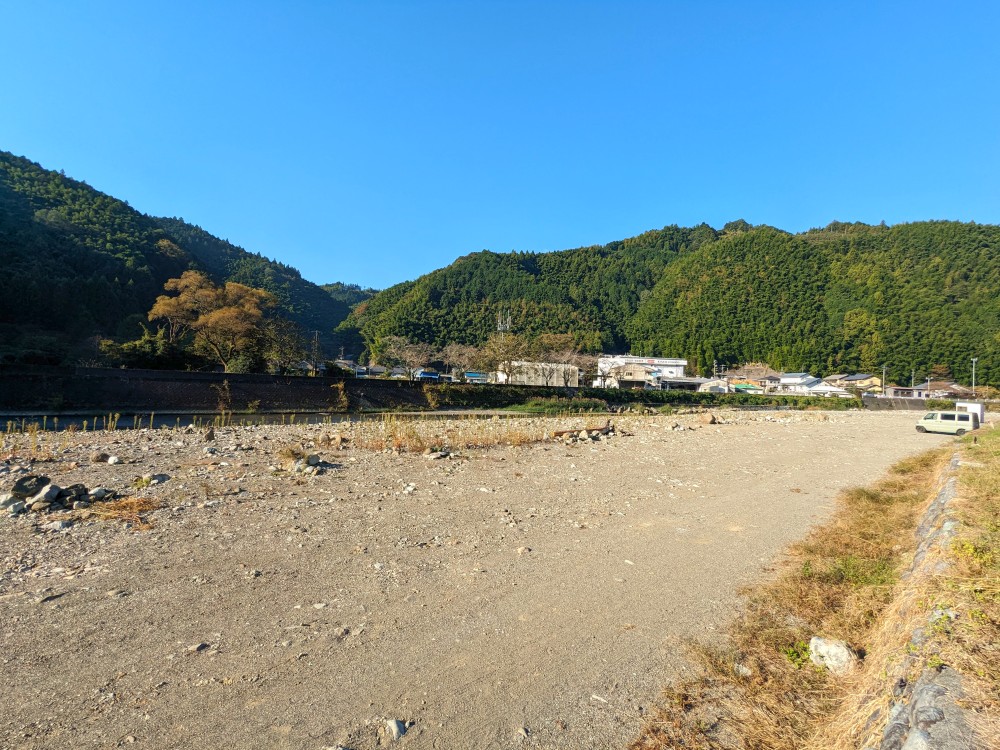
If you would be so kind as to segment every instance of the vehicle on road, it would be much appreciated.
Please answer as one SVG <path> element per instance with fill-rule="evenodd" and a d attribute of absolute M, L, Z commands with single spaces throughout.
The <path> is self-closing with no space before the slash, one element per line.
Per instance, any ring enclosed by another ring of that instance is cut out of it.
<path fill-rule="evenodd" d="M 925 414 L 923 418 L 917 423 L 916 428 L 917 432 L 929 432 L 962 435 L 969 431 L 978 429 L 980 425 L 978 414 L 969 412 L 957 411 L 932 411 Z"/>

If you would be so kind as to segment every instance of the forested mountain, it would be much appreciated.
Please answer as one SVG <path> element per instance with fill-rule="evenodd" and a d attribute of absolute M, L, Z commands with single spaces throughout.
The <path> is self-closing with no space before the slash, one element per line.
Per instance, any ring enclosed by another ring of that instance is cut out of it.
<path fill-rule="evenodd" d="M 816 373 L 878 371 L 887 364 L 890 378 L 908 383 L 912 370 L 922 379 L 936 366 L 969 383 L 972 357 L 979 357 L 978 380 L 982 383 L 1000 378 L 997 366 L 1000 345 L 1000 226 L 937 221 L 888 226 L 834 223 L 824 229 L 793 235 L 766 226 L 727 236 L 672 264 L 625 329 L 633 352 L 686 355 L 706 372 L 715 358 L 722 362 L 765 361 L 778 369 L 805 369 Z"/>
<path fill-rule="evenodd" d="M 937 221 L 892 226 L 836 223 L 797 235 L 736 220 L 718 231 L 705 224 L 690 228 L 671 226 L 607 245 L 546 253 L 472 253 L 435 272 L 379 292 L 340 282 L 320 287 L 302 279 L 295 269 L 246 251 L 180 220 L 141 215 L 126 203 L 20 157 L 0 151 L 0 362 L 71 362 L 94 353 L 94 338 L 135 339 L 165 281 L 189 269 L 205 271 L 215 282 L 233 281 L 269 291 L 309 338 L 318 330 L 328 357 L 339 353 L 338 343 L 355 355 L 365 346 L 377 353 L 381 342 L 395 336 L 440 347 L 450 343 L 481 345 L 496 331 L 498 314 L 510 319 L 510 330 L 527 340 L 545 334 L 571 334 L 580 349 L 688 357 L 695 372 L 707 373 L 713 365 L 763 360 L 780 369 L 806 369 L 816 374 L 889 368 L 890 378 L 901 381 L 947 370 L 967 383 L 972 357 L 978 357 L 978 382 L 1000 382 L 1000 226 Z"/>
<path fill-rule="evenodd" d="M 206 271 L 216 282 L 235 281 L 268 290 L 278 298 L 281 311 L 310 335 L 318 329 L 332 350 L 332 329 L 347 315 L 350 305 L 302 278 L 295 269 L 248 252 L 178 219 L 159 219 L 136 212 L 128 204 L 21 157 L 0 150 L 0 362 L 60 363 L 93 355 L 92 337 L 133 338 L 141 333 L 140 326 L 166 281 L 191 268 Z"/>
<path fill-rule="evenodd" d="M 1000 379 L 1000 226 L 927 221 L 890 227 L 835 222 L 825 228 L 794 235 L 769 227 L 753 227 L 742 221 L 727 224 L 720 233 L 705 225 L 693 228 L 669 227 L 605 246 L 541 254 L 480 252 L 413 281 L 393 287 L 360 304 L 340 328 L 356 330 L 376 351 L 379 339 L 394 334 L 439 345 L 451 342 L 482 344 L 496 327 L 497 312 L 510 311 L 513 331 L 529 337 L 542 333 L 573 333 L 581 348 L 689 358 L 694 372 L 709 373 L 714 359 L 723 365 L 763 360 L 780 369 L 806 369 L 816 374 L 889 368 L 889 378 L 908 383 L 912 369 L 922 379 L 935 367 L 969 382 L 972 356 L 978 357 L 978 382 Z"/>
<path fill-rule="evenodd" d="M 719 233 L 706 225 L 690 228 L 672 226 L 606 245 L 549 253 L 497 253 L 484 251 L 465 256 L 445 268 L 385 290 L 358 306 L 341 328 L 357 330 L 370 346 L 385 336 L 398 335 L 440 346 L 450 342 L 481 345 L 497 327 L 497 314 L 510 315 L 512 330 L 529 337 L 544 333 L 571 333 L 582 348 L 592 350 L 625 348 L 624 327 L 637 310 L 642 298 L 652 290 L 668 265 L 679 256 L 715 239 Z"/>

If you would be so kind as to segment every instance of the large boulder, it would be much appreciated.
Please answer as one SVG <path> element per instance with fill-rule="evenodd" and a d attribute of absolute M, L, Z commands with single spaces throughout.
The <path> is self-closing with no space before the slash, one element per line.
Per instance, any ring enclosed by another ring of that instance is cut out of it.
<path fill-rule="evenodd" d="M 23 500 L 33 497 L 39 493 L 45 487 L 50 484 L 49 478 L 41 475 L 27 475 L 17 480 L 12 488 L 11 493 L 14 497 Z"/>
<path fill-rule="evenodd" d="M 832 674 L 843 675 L 852 671 L 858 663 L 858 658 L 855 652 L 843 641 L 822 638 L 815 635 L 810 641 L 809 648 L 810 659 L 814 664 L 827 668 Z"/>

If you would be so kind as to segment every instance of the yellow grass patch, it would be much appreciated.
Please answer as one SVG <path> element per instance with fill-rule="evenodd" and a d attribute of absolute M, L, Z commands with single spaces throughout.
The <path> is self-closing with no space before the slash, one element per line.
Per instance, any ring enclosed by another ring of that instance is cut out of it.
<path fill-rule="evenodd" d="M 145 530 L 152 528 L 153 524 L 145 515 L 162 507 L 162 502 L 152 498 L 130 497 L 96 504 L 86 512 L 91 516 L 103 521 L 112 521 L 125 523 L 137 530 Z"/>

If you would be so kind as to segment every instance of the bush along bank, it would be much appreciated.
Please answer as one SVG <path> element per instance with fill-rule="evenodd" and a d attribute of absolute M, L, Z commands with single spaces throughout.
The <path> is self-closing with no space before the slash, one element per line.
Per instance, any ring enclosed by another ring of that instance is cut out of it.
<path fill-rule="evenodd" d="M 799 409 L 845 410 L 864 407 L 860 399 L 849 399 L 799 396 L 759 396 L 744 394 L 703 393 L 677 390 L 661 391 L 585 388 L 574 389 L 570 388 L 507 385 L 501 386 L 490 386 L 459 384 L 425 384 L 424 393 L 431 408 L 486 409 L 498 409 L 559 399 L 566 401 L 567 410 L 573 410 L 574 404 L 592 404 L 597 400 L 611 406 L 639 404 L 646 405 L 709 407 L 755 407 L 768 408 L 781 407 Z"/>

